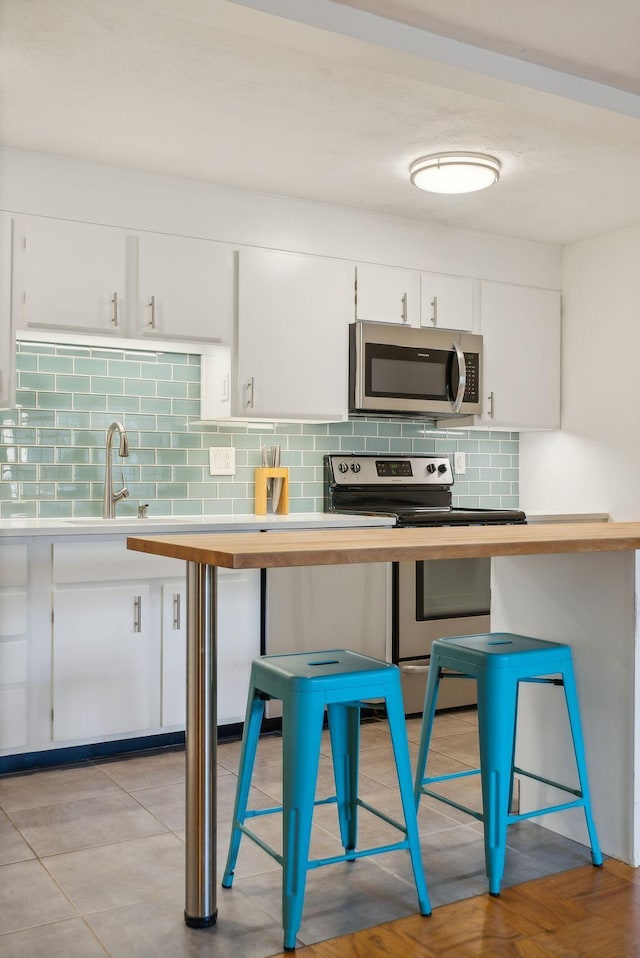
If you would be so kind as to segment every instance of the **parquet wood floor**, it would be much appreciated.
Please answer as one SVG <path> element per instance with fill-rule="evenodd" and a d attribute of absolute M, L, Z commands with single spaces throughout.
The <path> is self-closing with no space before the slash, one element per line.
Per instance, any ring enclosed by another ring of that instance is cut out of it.
<path fill-rule="evenodd" d="M 434 909 L 432 917 L 411 916 L 345 936 L 297 949 L 297 958 L 479 958 L 623 958 L 640 957 L 640 872 L 615 860 L 609 860 L 599 869 L 589 865 L 505 889 L 498 899 L 487 895 L 463 900 Z"/>

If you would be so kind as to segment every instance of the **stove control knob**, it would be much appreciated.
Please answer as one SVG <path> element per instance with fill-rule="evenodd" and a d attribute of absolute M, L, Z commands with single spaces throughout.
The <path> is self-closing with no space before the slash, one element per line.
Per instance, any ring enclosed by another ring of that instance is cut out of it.
<path fill-rule="evenodd" d="M 431 463 L 427 464 L 426 469 L 427 473 L 432 474 L 436 471 L 436 467 L 434 463 Z"/>
<path fill-rule="evenodd" d="M 447 465 L 443 463 L 441 463 L 438 467 L 438 473 L 441 474 L 445 473 L 447 470 Z"/>
<path fill-rule="evenodd" d="M 338 464 L 338 468 L 341 473 L 345 473 L 348 471 L 349 467 L 347 463 L 345 462 L 341 462 Z"/>
<path fill-rule="evenodd" d="M 352 472 L 357 473 L 359 473 L 361 469 L 361 465 L 357 462 L 353 462 L 355 463 L 352 463 L 351 468 Z"/>

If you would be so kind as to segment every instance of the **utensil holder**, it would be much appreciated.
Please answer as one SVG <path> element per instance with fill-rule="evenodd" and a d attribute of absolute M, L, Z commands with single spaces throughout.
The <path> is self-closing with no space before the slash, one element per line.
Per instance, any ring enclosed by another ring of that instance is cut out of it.
<path fill-rule="evenodd" d="M 257 467 L 255 471 L 254 514 L 259 515 L 267 515 L 267 479 L 282 479 L 282 487 L 276 514 L 285 515 L 289 513 L 289 472 L 287 467 Z"/>

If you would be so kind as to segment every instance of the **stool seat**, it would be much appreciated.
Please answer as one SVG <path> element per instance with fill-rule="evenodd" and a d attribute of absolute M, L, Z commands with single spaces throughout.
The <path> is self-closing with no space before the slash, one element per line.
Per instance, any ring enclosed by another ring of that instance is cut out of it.
<path fill-rule="evenodd" d="M 469 814 L 484 823 L 485 858 L 490 894 L 499 895 L 504 868 L 507 826 L 515 822 L 577 807 L 584 809 L 593 865 L 602 865 L 602 859 L 592 814 L 582 733 L 571 649 L 568 645 L 517 634 L 497 632 L 443 638 L 433 641 L 414 786 L 416 809 L 423 793 Z M 518 689 L 521 682 L 563 686 L 579 782 L 577 789 L 521 768 L 515 764 Z M 440 682 L 453 677 L 475 679 L 477 684 L 480 768 L 446 775 L 425 776 L 428 754 Z M 521 813 L 511 813 L 514 774 L 532 779 L 571 795 L 570 801 Z M 478 812 L 434 790 L 433 784 L 478 774 L 481 778 L 483 810 Z"/>
<path fill-rule="evenodd" d="M 282 908 L 285 950 L 294 949 L 301 918 L 308 870 L 373 854 L 404 849 L 409 851 L 420 911 L 427 916 L 431 910 L 420 854 L 419 836 L 398 666 L 347 650 L 329 651 L 263 656 L 253 661 L 243 737 L 239 772 L 228 858 L 222 882 L 224 888 L 231 888 L 242 835 L 254 841 L 282 866 Z M 360 709 L 371 700 L 385 701 L 403 811 L 403 825 L 358 798 Z M 282 701 L 283 805 L 267 809 L 247 810 L 247 804 L 265 704 L 269 698 Z M 344 854 L 324 859 L 308 859 L 314 805 L 336 803 Z M 362 850 L 357 848 L 357 809 L 364 808 L 400 831 L 403 837 L 396 843 Z M 322 729 L 326 708 L 331 742 L 336 795 L 315 801 L 315 795 Z M 283 844 L 281 855 L 248 828 L 245 820 L 277 812 L 283 814 Z"/>

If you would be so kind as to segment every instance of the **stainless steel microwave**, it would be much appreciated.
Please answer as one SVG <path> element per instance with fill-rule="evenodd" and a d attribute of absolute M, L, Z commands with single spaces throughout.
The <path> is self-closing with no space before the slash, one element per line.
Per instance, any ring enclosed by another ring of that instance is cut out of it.
<path fill-rule="evenodd" d="M 401 325 L 359 321 L 350 325 L 349 364 L 349 405 L 351 414 L 373 414 L 404 415 L 411 417 L 444 418 L 448 416 L 479 414 L 482 410 L 482 336 L 461 331 L 409 327 Z"/>

